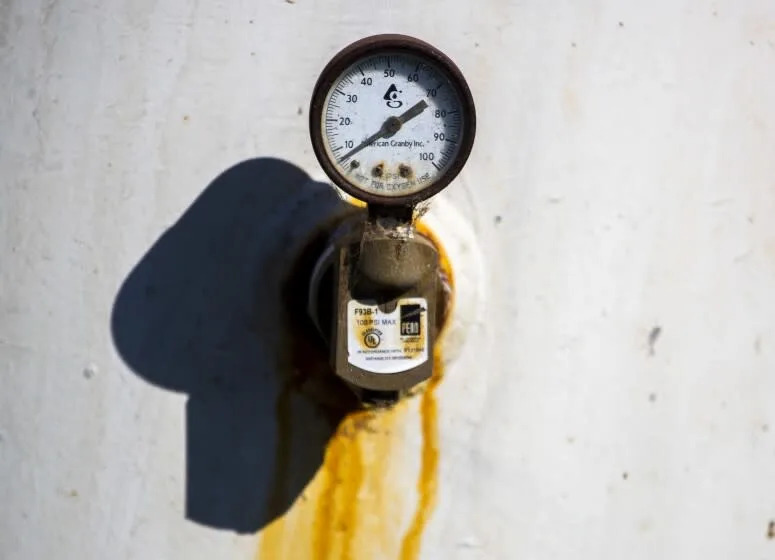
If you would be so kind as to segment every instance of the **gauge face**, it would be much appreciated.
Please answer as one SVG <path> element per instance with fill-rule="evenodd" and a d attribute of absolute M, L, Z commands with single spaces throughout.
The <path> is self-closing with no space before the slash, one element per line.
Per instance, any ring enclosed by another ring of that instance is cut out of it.
<path fill-rule="evenodd" d="M 457 175 L 468 156 L 473 142 L 475 117 L 470 91 L 461 74 L 452 62 L 434 48 L 415 39 L 394 35 L 368 38 L 352 45 L 337 55 L 322 74 L 314 93 L 310 118 L 311 133 L 317 157 L 333 181 L 350 194 L 362 200 L 386 204 L 411 204 L 431 196 L 446 186 Z"/>

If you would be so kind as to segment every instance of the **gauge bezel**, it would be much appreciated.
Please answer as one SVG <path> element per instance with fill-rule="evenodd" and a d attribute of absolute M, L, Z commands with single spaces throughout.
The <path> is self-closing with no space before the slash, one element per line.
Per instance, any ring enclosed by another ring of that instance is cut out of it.
<path fill-rule="evenodd" d="M 473 98 L 469 87 L 462 73 L 452 60 L 432 45 L 413 37 L 399 34 L 380 34 L 361 39 L 349 45 L 336 54 L 323 70 L 314 88 L 310 106 L 309 117 L 310 133 L 314 152 L 320 164 L 332 182 L 348 194 L 366 203 L 390 206 L 412 206 L 435 195 L 446 187 L 459 173 L 466 162 L 472 149 L 476 130 L 476 118 Z M 461 103 L 462 117 L 462 136 L 459 143 L 459 149 L 454 159 L 434 181 L 419 191 L 404 195 L 392 196 L 371 193 L 352 183 L 339 171 L 329 157 L 324 145 L 322 118 L 326 99 L 330 90 L 345 70 L 357 61 L 385 51 L 404 53 L 429 60 L 441 71 L 446 73 L 456 89 Z"/>

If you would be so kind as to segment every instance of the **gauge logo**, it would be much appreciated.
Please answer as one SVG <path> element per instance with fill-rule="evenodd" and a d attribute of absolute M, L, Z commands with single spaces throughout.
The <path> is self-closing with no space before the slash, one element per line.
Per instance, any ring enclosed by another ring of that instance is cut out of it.
<path fill-rule="evenodd" d="M 398 95 L 403 91 L 398 90 L 395 84 L 391 84 L 387 91 L 383 97 L 388 107 L 396 109 L 401 107 L 404 103 L 398 99 Z"/>
<path fill-rule="evenodd" d="M 376 329 L 368 329 L 363 335 L 363 341 L 367 348 L 372 349 L 377 348 L 381 342 L 381 332 Z"/>

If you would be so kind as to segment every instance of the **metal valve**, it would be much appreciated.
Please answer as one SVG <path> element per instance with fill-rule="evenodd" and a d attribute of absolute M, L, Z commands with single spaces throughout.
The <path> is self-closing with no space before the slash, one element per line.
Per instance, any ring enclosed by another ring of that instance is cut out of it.
<path fill-rule="evenodd" d="M 309 313 L 329 342 L 331 363 L 335 374 L 352 387 L 364 403 L 390 404 L 414 386 L 430 378 L 433 367 L 433 348 L 438 328 L 436 320 L 440 289 L 439 253 L 432 243 L 417 232 L 411 220 L 411 207 L 398 212 L 371 208 L 367 216 L 361 214 L 344 225 L 332 238 L 329 250 L 325 252 L 312 275 Z"/>
<path fill-rule="evenodd" d="M 323 70 L 314 89 L 310 106 L 310 133 L 314 152 L 324 171 L 342 191 L 369 204 L 367 216 L 359 215 L 336 229 L 312 276 L 309 302 L 310 314 L 329 343 L 333 370 L 367 402 L 392 403 L 403 393 L 431 376 L 440 292 L 439 254 L 431 242 L 416 232 L 412 219 L 415 205 L 441 191 L 458 175 L 472 150 L 476 120 L 471 91 L 458 67 L 438 49 L 418 39 L 401 35 L 379 35 L 362 39 L 340 50 Z"/>

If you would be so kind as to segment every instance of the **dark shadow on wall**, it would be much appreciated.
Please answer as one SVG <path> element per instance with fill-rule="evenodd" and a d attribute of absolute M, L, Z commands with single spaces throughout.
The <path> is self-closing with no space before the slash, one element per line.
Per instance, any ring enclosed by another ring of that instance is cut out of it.
<path fill-rule="evenodd" d="M 302 170 L 283 160 L 264 158 L 241 162 L 216 178 L 140 260 L 122 284 L 114 303 L 111 322 L 114 343 L 126 364 L 143 379 L 162 388 L 187 393 L 186 420 L 186 517 L 203 525 L 253 533 L 284 513 L 301 493 L 321 465 L 326 443 L 345 413 L 355 407 L 354 397 L 329 372 L 320 342 L 305 319 L 306 283 L 324 225 L 351 211 L 328 185 L 312 181 Z"/>

